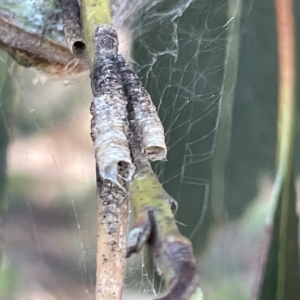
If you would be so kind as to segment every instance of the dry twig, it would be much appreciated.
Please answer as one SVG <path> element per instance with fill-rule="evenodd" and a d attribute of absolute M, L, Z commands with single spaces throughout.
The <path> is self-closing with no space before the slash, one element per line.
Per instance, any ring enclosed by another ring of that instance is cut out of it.
<path fill-rule="evenodd" d="M 130 179 L 134 171 L 134 167 L 131 161 L 126 134 L 126 101 L 119 75 L 116 71 L 114 60 L 118 50 L 118 41 L 115 31 L 109 26 L 103 24 L 111 23 L 108 1 L 81 0 L 81 18 L 83 27 L 84 39 L 91 68 L 91 84 L 94 97 L 91 106 L 92 119 L 91 126 L 91 133 L 95 149 L 98 203 L 97 262 L 95 300 L 120 300 L 122 297 L 125 266 L 126 236 L 128 213 L 128 199 L 123 179 Z"/>
<path fill-rule="evenodd" d="M 188 239 L 182 236 L 178 230 L 173 214 L 177 207 L 177 203 L 164 190 L 152 170 L 148 159 L 157 160 L 165 158 L 166 154 L 166 147 L 164 139 L 164 131 L 150 96 L 135 73 L 118 53 L 118 41 L 116 32 L 108 25 L 100 25 L 96 17 L 97 9 L 101 8 L 100 2 L 93 0 L 82 0 L 82 18 L 87 49 L 91 67 L 91 84 L 94 97 L 91 107 L 92 120 L 91 131 L 95 151 L 98 193 L 100 197 L 98 212 L 97 265 L 96 300 L 121 299 L 123 287 L 123 275 L 125 264 L 125 240 L 127 224 L 127 194 L 125 190 L 125 181 L 129 182 L 130 197 L 137 214 L 137 218 L 128 238 L 127 251 L 127 257 L 135 252 L 139 252 L 146 241 L 149 245 L 159 273 L 164 277 L 169 292 L 161 300 L 178 299 L 176 300 L 202 299 L 202 294 L 198 286 L 198 277 L 191 243 Z"/>
<path fill-rule="evenodd" d="M 130 97 L 128 106 L 129 116 L 129 127 L 131 136 L 130 143 L 131 151 L 136 169 L 134 176 L 129 185 L 130 199 L 135 209 L 137 217 L 131 230 L 128 237 L 127 248 L 127 258 L 133 253 L 138 253 L 146 242 L 150 247 L 151 252 L 159 274 L 164 277 L 168 293 L 159 300 L 202 300 L 202 293 L 199 287 L 198 276 L 195 264 L 195 260 L 191 243 L 188 239 L 181 235 L 178 229 L 174 218 L 174 214 L 177 208 L 177 202 L 165 191 L 152 170 L 149 162 L 145 155 L 141 150 L 143 137 L 136 118 L 132 101 Z"/>

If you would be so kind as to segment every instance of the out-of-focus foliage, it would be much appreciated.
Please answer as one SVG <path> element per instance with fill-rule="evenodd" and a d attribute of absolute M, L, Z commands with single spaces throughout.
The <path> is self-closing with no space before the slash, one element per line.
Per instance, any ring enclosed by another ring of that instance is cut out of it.
<path fill-rule="evenodd" d="M 218 102 L 213 106 L 214 97 L 222 99 L 222 94 L 216 89 L 223 77 L 226 39 L 221 28 L 226 16 L 226 8 L 221 9 L 219 1 L 194 1 L 183 13 L 178 23 L 170 11 L 174 4 L 167 1 L 161 1 L 149 11 L 145 9 L 137 19 L 138 23 L 149 30 L 134 41 L 134 60 L 138 71 L 157 104 L 167 132 L 169 150 L 168 161 L 159 165 L 156 169 L 166 188 L 179 202 L 178 220 L 186 225 L 181 227 L 183 233 L 191 237 L 197 249 L 203 251 L 207 246 L 205 239 L 214 221 L 205 200 L 209 199 L 209 184 L 212 173 L 213 155 L 207 155 L 213 148 L 214 142 L 212 134 L 217 116 Z M 242 216 L 258 191 L 259 181 L 264 173 L 272 177 L 274 173 L 276 147 L 278 78 L 276 23 L 273 2 L 243 1 L 240 33 L 240 50 L 238 58 L 238 75 L 233 106 L 232 128 L 229 153 L 226 159 L 225 173 L 224 218 L 233 219 Z M 237 294 L 238 287 L 228 298 L 249 299 L 253 278 L 248 283 L 248 294 Z M 214 14 L 212 18 L 207 18 L 206 4 L 219 9 L 218 14 Z M 225 268 L 218 271 L 220 277 L 229 278 L 235 270 Z M 300 7 L 299 3 L 295 3 L 295 18 L 299 25 Z M 239 248 L 237 241 L 226 245 L 233 252 Z M 223 294 L 228 294 L 236 288 L 225 282 L 226 289 Z M 299 151 L 296 151 L 295 168 L 299 170 Z M 159 22 L 164 12 L 169 18 L 169 22 Z M 234 260 L 229 251 L 227 259 L 220 252 L 223 261 Z M 210 75 L 201 77 L 204 68 Z M 204 218 L 199 218 L 200 211 L 205 211 Z M 204 115 L 203 111 L 208 111 L 208 97 L 210 101 L 209 112 Z M 295 242 L 298 233 L 294 231 L 292 235 Z M 157 25 L 150 28 L 150 20 Z M 299 125 L 295 134 L 299 138 Z M 295 209 L 291 203 L 291 209 L 295 215 Z M 163 49 L 168 49 L 162 56 Z M 203 270 L 202 277 L 207 277 Z M 245 255 L 244 260 L 251 259 Z M 216 269 L 221 267 L 213 264 Z M 262 224 L 259 230 L 262 234 Z M 299 116 L 299 110 L 295 113 Z"/>
<path fill-rule="evenodd" d="M 5 245 L 4 221 L 4 216 L 7 206 L 7 202 L 5 201 L 5 197 L 7 178 L 7 150 L 9 139 L 11 132 L 10 127 L 12 123 L 12 112 L 14 96 L 11 83 L 11 79 L 7 73 L 8 72 L 0 72 L 0 266 L 2 265 Z M 8 290 L 12 281 L 13 283 L 11 273 L 9 268 L 6 268 L 6 280 L 0 280 L 0 297 L 2 292 Z M 12 65 L 12 61 L 7 54 L 0 51 L 0 70 L 8 70 Z M 1 279 L 4 276 L 0 274 Z"/>
<path fill-rule="evenodd" d="M 176 216 L 181 232 L 191 238 L 198 252 L 202 251 L 202 257 L 198 262 L 205 299 L 249 299 L 257 262 L 263 239 L 263 229 L 270 186 L 274 171 L 277 119 L 277 49 L 274 10 L 272 2 L 260 1 L 244 1 L 241 16 L 239 66 L 233 108 L 231 142 L 225 170 L 225 225 L 210 232 L 213 222 L 210 211 L 210 188 L 215 128 L 222 85 L 226 40 L 227 5 L 216 0 L 172 1 L 154 1 L 151 11 L 146 9 L 147 2 L 143 3 L 144 10 L 140 11 L 133 26 L 133 57 L 136 67 L 158 108 L 166 129 L 168 148 L 168 161 L 155 166 L 156 171 L 168 192 L 179 201 L 179 211 Z M 8 198 L 9 204 L 6 220 L 6 238 L 7 267 L 15 280 L 9 299 L 17 299 L 20 295 L 42 299 L 92 299 L 94 278 L 95 248 L 94 244 L 96 217 L 94 166 L 93 152 L 89 135 L 89 103 L 91 98 L 88 80 L 65 88 L 60 82 L 33 85 L 32 81 L 37 77 L 33 72 L 18 72 L 11 76 L 7 67 L 1 68 L 1 75 L 9 76 L 19 97 L 12 119 L 4 136 L 7 140 L 7 133 L 14 129 L 15 135 L 9 150 Z M 153 291 L 152 272 L 146 269 L 147 255 L 129 259 L 126 280 L 125 298 L 134 299 L 131 293 L 137 290 L 144 294 Z M 300 28 L 300 2 L 295 0 L 296 28 Z M 299 151 L 296 152 L 296 177 L 299 172 Z M 7 157 L 3 152 L 0 159 L 5 162 Z M 172 19 L 176 13 L 174 7 L 178 8 L 176 19 Z M 256 200 L 264 198 L 263 205 Z M 297 135 L 298 140 L 300 127 L 298 123 Z M 185 8 L 180 5 L 182 1 L 186 4 Z"/>
<path fill-rule="evenodd" d="M 294 19 L 293 0 L 275 0 L 278 43 L 278 64 L 279 68 L 278 85 L 278 125 L 277 158 L 277 170 L 272 190 L 270 215 L 266 230 L 265 244 L 260 263 L 254 299 L 274 299 L 279 300 L 292 299 L 299 300 L 300 292 L 299 231 L 299 217 L 296 211 L 297 206 L 296 187 L 294 172 L 295 167 L 294 152 L 296 120 L 295 108 L 297 107 L 296 96 L 296 76 L 295 51 L 296 53 L 295 44 L 296 34 L 294 26 Z"/>
<path fill-rule="evenodd" d="M 277 207 L 272 224 L 268 224 L 266 233 L 264 249 L 260 263 L 266 264 L 259 266 L 261 274 L 256 274 L 261 276 L 260 281 L 257 286 L 260 290 L 255 291 L 257 299 L 266 300 L 273 299 L 282 300 L 286 299 L 295 300 L 299 299 L 300 293 L 299 249 L 299 217 L 296 213 L 296 201 L 295 182 L 292 170 L 293 166 L 290 166 L 289 174 L 279 189 L 279 193 L 276 196 Z"/>

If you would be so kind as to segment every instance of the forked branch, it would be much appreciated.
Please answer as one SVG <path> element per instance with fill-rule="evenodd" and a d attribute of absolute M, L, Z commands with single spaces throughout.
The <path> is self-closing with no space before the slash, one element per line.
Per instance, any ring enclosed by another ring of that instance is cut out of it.
<path fill-rule="evenodd" d="M 158 271 L 164 278 L 168 291 L 160 300 L 202 300 L 202 294 L 199 285 L 192 246 L 189 240 L 181 235 L 177 227 L 174 216 L 177 206 L 176 201 L 165 192 L 151 168 L 149 160 L 159 160 L 165 158 L 167 153 L 164 137 L 164 130 L 150 96 L 136 75 L 118 52 L 118 40 L 117 35 L 110 25 L 103 24 L 111 21 L 106 15 L 99 19 L 99 15 L 106 11 L 108 1 L 86 0 L 81 0 L 81 16 L 85 42 L 91 69 L 91 84 L 94 98 L 91 107 L 92 120 L 91 127 L 91 134 L 94 144 L 96 162 L 97 184 L 99 197 L 97 251 L 97 267 L 96 300 L 120 300 L 122 297 L 125 262 L 125 241 L 128 215 L 127 214 L 128 200 L 127 187 L 129 191 L 129 196 L 137 214 L 136 220 L 132 229 L 129 234 L 127 246 L 127 257 L 141 249 L 144 244 L 148 243 Z M 74 44 L 72 38 L 67 36 L 70 46 Z M 64 2 L 71 2 L 77 0 L 60 0 Z M 68 26 L 64 32 L 72 32 Z"/>
<path fill-rule="evenodd" d="M 177 203 L 162 187 L 153 171 L 145 153 L 142 153 L 143 146 L 142 145 L 144 139 L 143 132 L 140 128 L 140 120 L 136 118 L 136 113 L 132 96 L 129 92 L 128 104 L 130 141 L 130 149 L 136 169 L 134 176 L 129 185 L 130 200 L 135 209 L 136 215 L 136 219 L 128 237 L 127 248 L 127 257 L 134 253 L 138 253 L 146 242 L 149 245 L 155 264 L 160 275 L 164 278 L 168 292 L 159 300 L 199 300 L 203 299 L 201 291 L 199 287 L 199 280 L 195 264 L 195 260 L 191 243 L 188 239 L 181 235 L 177 227 L 174 217 L 177 207 Z M 122 75 L 123 83 L 128 83 L 124 77 L 124 72 Z M 119 59 L 119 64 L 125 63 Z M 139 80 L 135 82 L 138 85 Z"/>

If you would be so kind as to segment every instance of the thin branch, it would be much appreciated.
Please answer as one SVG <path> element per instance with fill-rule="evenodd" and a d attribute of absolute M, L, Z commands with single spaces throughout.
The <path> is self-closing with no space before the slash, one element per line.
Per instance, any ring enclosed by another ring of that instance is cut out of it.
<path fill-rule="evenodd" d="M 125 240 L 127 224 L 127 196 L 124 179 L 128 181 L 130 196 L 137 213 L 137 218 L 133 228 L 129 234 L 127 246 L 127 257 L 140 250 L 144 243 L 148 242 L 158 270 L 165 280 L 169 292 L 160 300 L 202 300 L 202 293 L 199 287 L 198 278 L 191 242 L 180 234 L 173 215 L 177 207 L 177 202 L 165 192 L 152 170 L 148 159 L 156 160 L 166 157 L 166 147 L 164 139 L 164 131 L 150 96 L 135 73 L 118 53 L 118 40 L 116 32 L 108 25 L 100 25 L 98 13 L 104 2 L 93 0 L 82 0 L 82 20 L 85 40 L 91 67 L 91 84 L 94 97 L 91 107 L 92 118 L 91 131 L 95 152 L 98 193 L 100 197 L 98 213 L 97 266 L 96 300 L 121 299 L 123 288 L 123 279 L 125 263 Z M 134 165 L 130 162 L 133 157 Z M 127 125 L 129 121 L 129 131 Z"/>
<path fill-rule="evenodd" d="M 167 294 L 159 299 L 162 300 L 169 300 L 173 299 L 180 300 L 194 299 L 201 300 L 202 296 L 199 286 L 199 280 L 195 264 L 195 260 L 191 243 L 188 239 L 181 235 L 178 229 L 173 215 L 174 209 L 177 205 L 175 200 L 166 193 L 153 172 L 151 168 L 150 164 L 143 154 L 137 154 L 135 157 L 135 162 L 137 169 L 129 188 L 130 192 L 130 199 L 136 211 L 136 220 L 129 234 L 128 241 L 127 257 L 134 253 L 139 252 L 146 241 L 149 244 L 151 252 L 159 274 L 164 278 L 167 289 Z"/>
<path fill-rule="evenodd" d="M 90 62 L 93 60 L 95 51 L 94 36 L 96 28 L 103 25 L 107 24 L 111 26 L 112 22 L 110 11 L 110 5 L 109 0 L 80 0 L 81 4 L 81 17 L 83 30 L 84 38 L 86 44 L 87 52 Z"/>
<path fill-rule="evenodd" d="M 128 199 L 124 179 L 130 180 L 134 171 L 127 140 L 126 109 L 126 98 L 123 91 L 120 76 L 116 69 L 115 58 L 118 51 L 118 41 L 116 33 L 110 26 L 104 25 L 111 22 L 108 1 L 81 0 L 81 15 L 85 41 L 91 68 L 91 84 L 94 97 L 91 107 L 92 118 L 91 127 L 91 135 L 94 143 L 98 194 L 98 223 L 97 246 L 97 266 L 95 300 L 122 300 L 125 266 L 126 236 L 128 216 Z"/>
<path fill-rule="evenodd" d="M 115 185 L 110 180 L 102 180 L 100 176 L 97 175 L 98 205 L 98 220 L 97 243 L 97 263 L 95 297 L 96 300 L 105 300 L 109 299 L 114 300 L 121 300 L 124 286 L 124 276 L 126 260 L 125 259 L 127 227 L 128 213 L 128 196 L 126 192 L 124 183 L 122 183 L 123 189 Z M 100 173 L 96 170 L 96 174 Z"/>
<path fill-rule="evenodd" d="M 128 237 L 127 250 L 127 258 L 133 253 L 138 253 L 147 241 L 159 274 L 164 278 L 167 288 L 167 294 L 159 299 L 162 300 L 203 300 L 202 293 L 199 287 L 199 280 L 195 264 L 195 260 L 191 242 L 185 237 L 181 235 L 177 227 L 174 217 L 177 207 L 177 203 L 171 196 L 166 193 L 153 171 L 145 153 L 143 153 L 143 132 L 140 127 L 144 122 L 136 117 L 134 98 L 129 92 L 128 106 L 130 139 L 129 143 L 131 152 L 136 169 L 134 176 L 129 185 L 130 200 L 133 205 L 136 212 L 136 219 Z M 131 78 L 132 87 L 138 85 L 140 81 Z M 128 84 L 128 78 L 124 78 L 127 73 L 122 73 L 123 84 Z"/>

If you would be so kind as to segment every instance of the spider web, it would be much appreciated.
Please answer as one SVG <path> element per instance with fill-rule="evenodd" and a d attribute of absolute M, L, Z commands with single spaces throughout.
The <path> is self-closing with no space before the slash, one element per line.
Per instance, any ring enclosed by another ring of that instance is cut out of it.
<path fill-rule="evenodd" d="M 230 219 L 240 216 L 256 194 L 257 167 L 261 164 L 263 169 L 271 172 L 275 137 L 267 128 L 275 126 L 275 109 L 268 112 L 270 116 L 262 125 L 251 119 L 256 113 L 263 114 L 268 106 L 277 105 L 269 100 L 264 106 L 257 104 L 253 113 L 246 104 L 256 97 L 242 72 L 255 76 L 249 70 L 252 62 L 248 59 L 246 68 L 241 62 L 249 56 L 251 44 L 245 37 L 251 37 L 258 57 L 266 35 L 255 32 L 262 26 L 263 12 L 274 8 L 251 1 L 242 7 L 242 1 L 186 0 L 166 1 L 117 1 L 113 2 L 114 24 L 119 34 L 121 52 L 129 58 L 152 97 L 164 125 L 168 150 L 168 160 L 154 164 L 154 168 L 165 188 L 180 204 L 176 218 L 181 232 L 190 238 L 193 243 L 198 262 L 205 299 L 250 299 L 250 291 L 258 250 L 245 251 L 251 245 L 260 244 L 265 205 L 251 206 L 244 219 L 230 223 Z M 49 79 L 45 82 L 42 74 L 7 63 L 6 55 L 2 55 L 1 64 L 11 85 L 9 100 L 12 104 L 8 111 L 15 111 L 6 119 L 7 109 L 2 103 L 0 110 L 7 131 L 11 138 L 8 150 L 8 178 L 7 197 L 8 207 L 5 217 L 5 253 L 2 274 L 6 274 L 6 289 L 1 299 L 93 299 L 96 245 L 96 203 L 94 157 L 89 132 L 90 120 L 89 109 L 91 98 L 89 78 L 85 78 L 73 85 L 65 86 L 62 82 Z M 148 253 L 144 252 L 128 260 L 126 274 L 124 299 L 152 299 L 163 291 L 163 284 L 157 275 Z M 261 153 L 253 168 L 248 168 L 242 163 L 254 166 L 252 154 L 257 148 L 246 147 L 259 142 Z M 268 176 L 261 181 L 263 199 L 268 193 Z M 262 71 L 263 75 L 254 80 L 277 77 Z M 244 250 L 248 264 L 237 254 Z M 265 63 L 271 69 L 276 64 L 271 60 Z M 269 54 L 276 63 L 275 50 Z M 259 23 L 249 26 L 251 18 Z M 255 225 L 255 230 L 248 227 L 251 222 Z M 273 96 L 275 100 L 276 91 L 269 91 Z M 271 35 L 275 36 L 274 29 L 270 28 Z M 251 219 L 252 215 L 258 216 L 256 221 Z M 241 118 L 241 113 L 250 110 Z"/>

